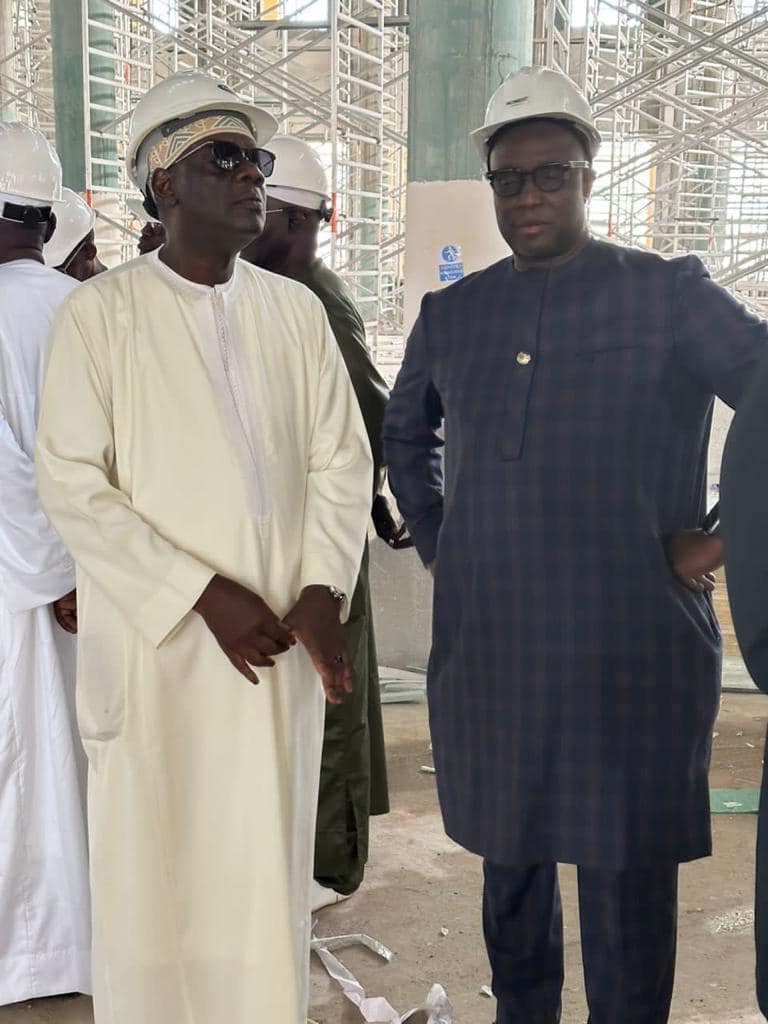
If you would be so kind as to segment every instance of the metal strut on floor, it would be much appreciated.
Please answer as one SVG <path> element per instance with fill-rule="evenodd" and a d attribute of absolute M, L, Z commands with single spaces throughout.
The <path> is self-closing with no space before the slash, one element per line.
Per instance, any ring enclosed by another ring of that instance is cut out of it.
<path fill-rule="evenodd" d="M 351 945 L 363 945 L 389 963 L 394 957 L 394 953 L 382 943 L 363 933 L 348 934 L 330 937 L 315 937 L 314 932 L 315 921 L 313 928 L 313 937 L 311 943 L 311 950 L 319 955 L 321 950 L 330 951 Z"/>

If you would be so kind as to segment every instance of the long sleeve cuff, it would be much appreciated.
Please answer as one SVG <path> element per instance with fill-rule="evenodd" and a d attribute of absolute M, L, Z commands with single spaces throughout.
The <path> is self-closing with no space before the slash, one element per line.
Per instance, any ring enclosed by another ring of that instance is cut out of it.
<path fill-rule="evenodd" d="M 155 647 L 159 647 L 170 635 L 192 609 L 214 575 L 214 571 L 186 553 L 180 552 L 171 570 L 161 585 L 142 609 L 138 617 L 137 626 Z"/>
<path fill-rule="evenodd" d="M 424 565 L 428 566 L 435 561 L 436 556 L 438 539 L 443 517 L 442 507 L 437 507 L 415 520 L 407 520 L 408 529 L 418 553 Z"/>

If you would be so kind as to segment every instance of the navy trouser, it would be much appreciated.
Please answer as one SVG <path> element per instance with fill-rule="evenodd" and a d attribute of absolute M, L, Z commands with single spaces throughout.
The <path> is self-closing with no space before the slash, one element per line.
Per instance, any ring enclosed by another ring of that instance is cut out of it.
<path fill-rule="evenodd" d="M 756 971 L 758 1003 L 764 1016 L 768 1019 L 768 742 L 764 762 L 757 835 L 755 918 L 756 957 Z"/>
<path fill-rule="evenodd" d="M 588 1024 L 667 1024 L 673 987 L 676 955 L 678 864 L 621 871 L 579 867 L 578 878 L 583 967 L 590 1015 Z M 485 862 L 483 917 L 485 939 L 492 970 L 493 990 L 498 1002 L 497 1024 L 557 1024 L 560 1020 L 561 992 L 564 979 L 562 913 L 556 865 L 539 865 L 526 868 L 503 867 Z"/>

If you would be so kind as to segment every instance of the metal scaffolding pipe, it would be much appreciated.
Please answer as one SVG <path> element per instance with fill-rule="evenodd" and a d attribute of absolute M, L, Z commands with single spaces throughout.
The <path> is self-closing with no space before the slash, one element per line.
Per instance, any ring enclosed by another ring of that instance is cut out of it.
<path fill-rule="evenodd" d="M 284 23 L 277 23 L 267 20 L 259 19 L 239 21 L 235 20 L 230 22 L 233 28 L 244 31 L 281 31 L 290 32 L 312 30 L 328 32 L 331 28 L 331 21 L 323 20 L 308 22 Z M 409 16 L 389 16 L 384 18 L 384 28 L 406 28 L 410 26 L 411 20 Z M 376 27 L 379 22 L 363 18 L 358 20 L 363 24 L 369 27 Z"/>

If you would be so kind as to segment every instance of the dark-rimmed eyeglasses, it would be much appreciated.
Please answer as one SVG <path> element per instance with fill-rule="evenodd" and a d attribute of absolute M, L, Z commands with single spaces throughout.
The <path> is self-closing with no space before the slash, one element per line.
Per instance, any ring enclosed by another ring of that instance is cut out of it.
<path fill-rule="evenodd" d="M 546 193 L 552 193 L 561 190 L 570 180 L 572 170 L 587 169 L 591 166 L 587 160 L 573 160 L 565 162 L 552 162 L 543 164 L 529 171 L 517 169 L 502 169 L 488 172 L 485 176 L 497 197 L 511 197 L 519 195 L 523 190 L 528 179 L 540 190 Z"/>
<path fill-rule="evenodd" d="M 275 155 L 269 151 L 258 147 L 244 148 L 228 141 L 220 140 L 208 140 L 183 155 L 182 160 L 205 148 L 210 148 L 213 161 L 216 166 L 223 171 L 233 171 L 244 162 L 248 162 L 257 166 L 265 178 L 270 177 L 274 171 Z"/>

